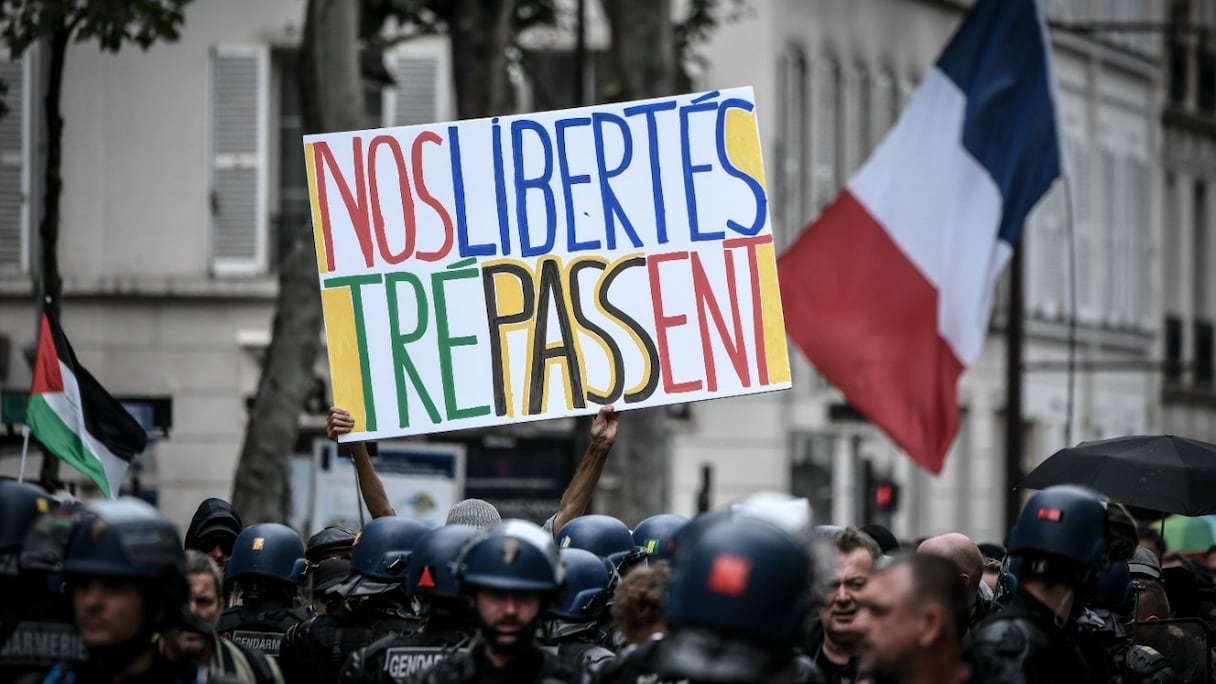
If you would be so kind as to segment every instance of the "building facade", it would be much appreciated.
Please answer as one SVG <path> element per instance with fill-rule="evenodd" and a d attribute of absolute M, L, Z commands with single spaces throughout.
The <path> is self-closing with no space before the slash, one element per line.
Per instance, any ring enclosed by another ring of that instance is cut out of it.
<path fill-rule="evenodd" d="M 1154 356 L 1160 317 L 1158 275 L 1159 96 L 1160 36 L 1131 33 L 1085 35 L 1062 29 L 1102 21 L 1124 23 L 1159 20 L 1156 4 L 1076 1 L 1043 3 L 1054 26 L 1051 33 L 1062 120 L 1071 169 L 1077 289 L 1077 358 L 1099 369 L 1076 374 L 1071 442 L 1155 430 L 1158 376 L 1139 367 Z M 933 478 L 916 468 L 880 431 L 862 419 L 796 351 L 794 390 L 764 397 L 718 401 L 695 406 L 676 449 L 673 467 L 675 508 L 688 512 L 699 488 L 698 464 L 712 464 L 718 499 L 730 499 L 764 487 L 809 496 L 820 520 L 843 524 L 861 523 L 869 510 L 866 483 L 889 481 L 899 486 L 895 513 L 882 519 L 905 537 L 957 529 L 980 539 L 1001 540 L 1004 532 L 1004 413 L 1006 378 L 1003 333 L 1007 295 L 1001 295 L 982 356 L 961 380 L 962 427 L 941 475 Z M 710 38 L 704 87 L 752 85 L 756 88 L 767 166 L 770 171 L 774 229 L 779 244 L 789 244 L 835 195 L 895 121 L 902 106 L 948 40 L 969 3 L 923 0 L 789 2 L 754 3 Z M 1031 216 L 1023 237 L 1026 283 L 1023 466 L 1024 471 L 1066 444 L 1069 289 L 1067 185 L 1058 184 Z M 1132 371 L 1110 371 L 1124 364 Z"/>
<path fill-rule="evenodd" d="M 263 349 L 268 341 L 282 237 L 308 215 L 293 67 L 303 24 L 304 0 L 209 0 L 189 4 L 180 42 L 105 56 L 87 43 L 70 47 L 64 88 L 65 140 L 60 266 L 66 277 L 63 322 L 81 360 L 115 395 L 172 400 L 172 426 L 141 461 L 142 476 L 170 517 L 184 524 L 202 497 L 228 495 Z M 1052 36 L 1071 174 L 1073 232 L 1069 228 L 1066 188 L 1059 185 L 1033 214 L 1026 235 L 1025 468 L 1066 444 L 1067 377 L 1059 365 L 1066 358 L 1070 307 L 1068 245 L 1076 246 L 1079 360 L 1108 365 L 1076 375 L 1071 441 L 1156 430 L 1175 423 L 1198 431 L 1204 413 L 1172 408 L 1160 374 L 1136 367 L 1174 349 L 1186 359 L 1204 338 L 1211 368 L 1213 296 L 1191 284 L 1203 264 L 1193 246 L 1205 248 L 1210 157 L 1161 165 L 1164 37 L 1150 33 L 1085 34 L 1056 28 Z M 763 488 L 809 496 L 821 521 L 857 524 L 865 514 L 863 484 L 883 477 L 901 486 L 892 527 L 905 536 L 959 529 L 980 539 L 999 539 L 1003 532 L 1004 311 L 998 302 L 991 339 L 962 382 L 963 426 L 943 473 L 934 479 L 917 470 L 875 427 L 864 421 L 794 349 L 794 389 L 782 393 L 702 403 L 672 413 L 671 504 L 675 512 L 693 513 L 709 472 L 711 503 L 718 505 Z M 951 34 L 967 4 L 948 0 L 767 0 L 745 2 L 710 36 L 696 80 L 702 90 L 751 84 L 756 89 L 776 240 L 783 247 L 824 207 L 877 144 Z M 41 140 L 39 92 L 45 69 L 36 50 L 23 61 L 0 64 L 12 115 L 0 121 L 0 386 L 9 391 L 29 387 L 27 354 L 34 338 Z M 443 39 L 422 38 L 402 43 L 386 57 L 395 84 L 366 93 L 367 113 L 387 126 L 453 118 L 450 62 Z M 1167 8 L 1156 3 L 1060 0 L 1043 3 L 1054 22 L 1166 21 Z M 329 381 L 321 364 L 316 395 L 304 408 L 301 454 L 320 435 Z M 557 453 L 571 426 L 559 420 L 527 436 Z M 1162 261 L 1163 224 L 1194 226 Z M 1161 210 L 1162 194 L 1195 199 L 1186 217 Z M 10 434 L 0 458 L 0 473 L 16 473 L 18 441 Z M 562 101 L 539 81 L 520 105 Z M 512 67 L 517 86 L 542 73 L 523 60 Z M 603 18 L 592 21 L 590 47 L 603 52 Z M 1167 116 L 1165 147 L 1173 140 Z"/>

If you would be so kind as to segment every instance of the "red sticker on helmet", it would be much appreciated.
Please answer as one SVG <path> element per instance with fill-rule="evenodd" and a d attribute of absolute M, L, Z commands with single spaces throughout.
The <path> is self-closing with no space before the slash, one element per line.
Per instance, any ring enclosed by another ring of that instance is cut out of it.
<path fill-rule="evenodd" d="M 1038 514 L 1038 519 L 1053 522 L 1059 522 L 1062 518 L 1062 510 L 1057 508 L 1048 508 L 1044 507 L 1039 509 Z"/>
<path fill-rule="evenodd" d="M 747 558 L 726 554 L 721 554 L 714 559 L 708 578 L 708 587 L 712 592 L 722 595 L 734 597 L 741 596 L 747 589 L 750 577 L 751 561 Z"/>

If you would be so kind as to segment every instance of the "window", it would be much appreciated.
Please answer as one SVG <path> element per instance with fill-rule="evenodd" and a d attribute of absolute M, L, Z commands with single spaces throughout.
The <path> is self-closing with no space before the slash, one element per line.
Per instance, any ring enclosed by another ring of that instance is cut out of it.
<path fill-rule="evenodd" d="M 270 226 L 272 240 L 271 267 L 277 267 L 310 219 L 310 202 L 302 139 L 304 132 L 298 77 L 299 48 L 283 48 L 272 51 L 272 88 L 276 96 L 273 102 L 273 117 L 275 129 L 271 165 L 273 176 L 271 185 L 273 193 Z M 364 119 L 369 127 L 378 127 L 388 122 L 384 117 L 385 103 L 384 90 L 378 83 L 370 79 L 364 79 Z"/>
<path fill-rule="evenodd" d="M 898 109 L 894 78 L 889 69 L 884 69 L 879 71 L 873 80 L 872 96 L 869 117 L 869 143 L 865 154 L 870 155 L 886 135 L 897 117 Z"/>
<path fill-rule="evenodd" d="M 303 124 L 296 74 L 298 48 L 271 49 L 266 46 L 221 46 L 213 49 L 211 70 L 212 268 L 217 275 L 257 275 L 275 266 L 309 218 L 310 209 L 302 142 Z M 450 71 L 445 40 L 428 36 L 391 49 L 383 59 L 394 82 L 389 88 L 364 73 L 364 108 L 369 126 L 419 124 L 451 119 Z"/>
<path fill-rule="evenodd" d="M 1184 105 L 1187 97 L 1188 83 L 1189 50 L 1184 38 L 1183 28 L 1190 20 L 1189 0 L 1173 0 L 1170 9 L 1170 20 L 1171 30 L 1167 40 L 1168 88 L 1168 96 L 1170 103 L 1176 106 Z"/>
<path fill-rule="evenodd" d="M 820 60 L 815 71 L 813 117 L 815 123 L 812 144 L 812 154 L 814 170 L 814 214 L 820 213 L 832 200 L 838 191 L 837 148 L 839 133 L 837 126 L 837 113 L 840 73 L 837 62 L 829 56 Z"/>
<path fill-rule="evenodd" d="M 0 80 L 8 85 L 8 89 L 2 98 L 8 112 L 0 121 L 0 273 L 25 273 L 29 270 L 30 242 L 28 163 L 30 152 L 30 133 L 27 88 L 27 60 L 11 61 L 3 58 L 0 62 Z"/>
<path fill-rule="evenodd" d="M 848 68 L 843 82 L 844 96 L 840 102 L 840 127 L 844 134 L 837 137 L 840 145 L 837 181 L 842 186 L 847 178 L 857 170 L 863 161 L 869 144 L 868 113 L 870 100 L 868 72 L 863 64 L 855 64 Z"/>
<path fill-rule="evenodd" d="M 1196 320 L 1193 325 L 1194 335 L 1194 382 L 1195 386 L 1202 388 L 1211 388 L 1216 377 L 1216 367 L 1213 362 L 1213 326 L 1211 322 L 1203 320 Z"/>
<path fill-rule="evenodd" d="M 218 275 L 255 274 L 266 270 L 267 252 L 268 186 L 266 168 L 269 122 L 269 52 L 265 46 L 221 46 L 213 49 L 211 71 L 211 154 L 212 170 L 210 199 L 212 219 L 211 249 L 212 269 Z"/>
<path fill-rule="evenodd" d="M 796 497 L 807 497 L 813 511 L 825 516 L 831 515 L 832 507 L 832 476 L 833 470 L 832 465 L 834 445 L 837 437 L 828 433 L 793 433 L 792 438 L 791 475 L 791 494 Z"/>
<path fill-rule="evenodd" d="M 1191 272 L 1192 293 L 1193 297 L 1192 309 L 1198 316 L 1205 317 L 1211 314 L 1208 299 L 1208 266 L 1209 240 L 1207 218 L 1208 213 L 1207 208 L 1206 185 L 1204 181 L 1196 181 L 1192 193 L 1192 210 L 1193 234 L 1191 248 L 1192 267 Z"/>
<path fill-rule="evenodd" d="M 1165 376 L 1166 385 L 1177 385 L 1181 383 L 1184 364 L 1183 353 L 1183 322 L 1177 315 L 1170 315 L 1165 318 L 1164 335 L 1164 346 L 1166 366 L 1164 370 Z"/>
<path fill-rule="evenodd" d="M 1205 42 L 1199 45 L 1196 56 L 1197 66 L 1196 70 L 1197 106 L 1201 111 L 1209 114 L 1216 111 L 1216 51 Z"/>
<path fill-rule="evenodd" d="M 805 58 L 800 48 L 791 45 L 784 53 L 779 64 L 782 89 L 782 102 L 780 130 L 781 142 L 780 148 L 781 160 L 780 172 L 777 177 L 782 220 L 780 226 L 773 226 L 778 252 L 792 242 L 806 223 L 814 218 L 807 209 L 804 194 L 806 169 L 807 133 L 812 123 L 807 111 L 806 72 Z"/>
<path fill-rule="evenodd" d="M 310 203 L 302 138 L 304 131 L 297 74 L 299 49 L 284 49 L 273 52 L 274 77 L 277 83 L 276 140 L 277 148 L 276 181 L 274 185 L 277 192 L 276 204 L 271 223 L 275 243 L 273 252 L 274 266 L 282 261 L 304 223 L 310 221 Z"/>

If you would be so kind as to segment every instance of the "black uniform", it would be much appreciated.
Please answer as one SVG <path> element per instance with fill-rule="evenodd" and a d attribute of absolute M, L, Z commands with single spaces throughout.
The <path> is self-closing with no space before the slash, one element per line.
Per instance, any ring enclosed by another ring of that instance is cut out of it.
<path fill-rule="evenodd" d="M 1005 609 L 991 616 L 968 634 L 964 655 L 971 666 L 973 679 L 980 682 L 1007 683 L 1065 682 L 1075 684 L 1091 681 L 1091 669 L 1084 657 L 1071 625 L 1059 626 L 1054 612 L 1025 591 L 1019 590 Z"/>
<path fill-rule="evenodd" d="M 595 643 L 574 640 L 576 641 L 565 641 L 545 648 L 565 659 L 580 663 L 592 670 L 596 670 L 606 662 L 615 658 L 615 653 Z"/>
<path fill-rule="evenodd" d="M 414 633 L 417 629 L 417 622 L 391 614 L 340 613 L 318 615 L 292 628 L 286 635 L 280 665 L 286 681 L 292 684 L 314 682 L 318 684 L 330 684 L 337 681 L 344 663 L 352 653 L 386 637 Z"/>
<path fill-rule="evenodd" d="M 56 663 L 76 663 L 84 660 L 86 652 L 74 625 L 72 610 L 68 598 L 44 590 L 39 592 L 34 587 L 19 585 L 15 587 L 6 587 L 7 599 L 0 608 L 0 635 L 4 636 L 0 651 L 0 682 L 14 682 L 29 674 L 46 675 Z"/>
<path fill-rule="evenodd" d="M 1107 609 L 1086 610 L 1078 621 L 1078 636 L 1082 652 L 1091 668 L 1091 679 L 1099 678 L 1120 684 L 1170 684 L 1179 680 L 1163 654 L 1151 647 L 1134 643 L 1132 635 L 1122 622 Z"/>
<path fill-rule="evenodd" d="M 412 635 L 390 635 L 352 653 L 343 664 L 339 680 L 343 684 L 403 684 L 460 650 L 467 647 L 471 640 L 471 633 L 464 630 L 436 625 L 428 625 L 424 629 Z"/>
<path fill-rule="evenodd" d="M 124 679 L 122 684 L 216 684 L 242 684 L 240 681 L 225 675 L 208 674 L 201 666 L 194 662 L 169 662 L 158 650 L 152 666 L 147 672 Z M 57 665 L 41 680 L 42 684 L 110 684 L 113 680 L 113 673 L 98 671 L 87 663 Z M 18 684 L 27 684 L 24 680 Z"/>
<path fill-rule="evenodd" d="M 664 676 L 662 667 L 664 638 L 653 638 L 640 644 L 627 647 L 614 659 L 603 664 L 596 672 L 596 684 L 668 684 L 687 683 L 692 680 L 678 676 Z M 781 681 L 790 684 L 822 684 L 824 680 L 815 665 L 805 656 L 795 657 L 784 677 L 774 677 L 772 681 Z"/>
<path fill-rule="evenodd" d="M 223 612 L 216 627 L 216 633 L 239 644 L 276 658 L 280 656 L 286 632 L 292 627 L 309 619 L 309 615 L 304 609 L 279 605 L 275 606 L 246 604 L 229 608 Z"/>
<path fill-rule="evenodd" d="M 539 684 L 591 683 L 591 677 L 582 666 L 546 652 L 535 646 L 526 649 L 503 668 L 496 668 L 485 656 L 483 642 L 474 641 L 469 650 L 457 652 L 423 673 L 417 681 L 423 684 L 525 684 L 531 682 Z"/>

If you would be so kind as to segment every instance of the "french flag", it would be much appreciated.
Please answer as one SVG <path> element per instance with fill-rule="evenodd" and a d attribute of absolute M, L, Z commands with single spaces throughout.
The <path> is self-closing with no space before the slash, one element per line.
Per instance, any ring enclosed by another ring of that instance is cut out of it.
<path fill-rule="evenodd" d="M 938 474 L 961 423 L 957 389 L 960 373 L 978 357 L 987 334 L 996 282 L 1009 260 L 1028 213 L 1065 169 L 1046 26 L 1035 0 L 978 0 L 927 75 L 892 130 L 832 204 L 803 233 L 778 262 L 787 331 L 815 367 L 843 392 L 850 403 L 880 427 L 921 467 Z"/>

